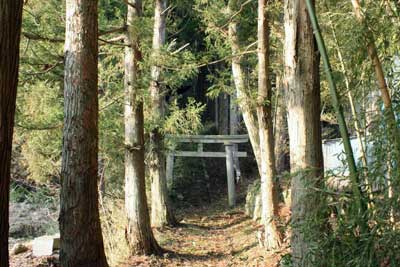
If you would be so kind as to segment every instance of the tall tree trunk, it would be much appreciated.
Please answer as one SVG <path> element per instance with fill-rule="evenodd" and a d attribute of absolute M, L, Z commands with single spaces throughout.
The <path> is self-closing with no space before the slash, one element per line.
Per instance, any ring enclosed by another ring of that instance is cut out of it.
<path fill-rule="evenodd" d="M 231 93 L 229 101 L 230 105 L 229 116 L 229 134 L 232 135 L 236 135 L 238 134 L 239 114 L 239 108 L 237 104 L 237 100 L 236 95 L 235 93 Z M 236 182 L 239 182 L 241 175 L 239 159 L 238 157 L 234 157 L 233 159 L 234 163 L 234 167 L 236 176 Z M 238 145 L 234 143 L 233 148 L 235 154 L 238 150 Z"/>
<path fill-rule="evenodd" d="M 267 249 L 275 249 L 279 247 L 281 243 L 281 238 L 276 225 L 276 219 L 275 217 L 278 213 L 278 200 L 276 186 L 274 181 L 276 173 L 275 163 L 273 130 L 272 109 L 271 101 L 272 97 L 271 85 L 269 79 L 269 32 L 266 5 L 267 0 L 259 0 L 258 3 L 258 88 L 257 111 L 259 128 L 261 168 L 261 191 L 263 222 L 265 226 L 265 237 L 264 244 Z"/>
<path fill-rule="evenodd" d="M 101 267 L 108 266 L 105 255 L 98 208 L 98 71 L 98 21 L 97 0 L 66 0 L 66 22 L 64 100 L 64 123 L 62 157 L 62 168 L 61 173 L 62 177 L 60 223 L 61 243 L 60 262 L 63 267 L 88 266 L 96 266 Z"/>
<path fill-rule="evenodd" d="M 249 136 L 250 142 L 252 146 L 258 167 L 260 175 L 261 176 L 260 144 L 257 118 L 251 104 L 251 95 L 245 85 L 244 72 L 240 56 L 234 56 L 240 54 L 240 45 L 238 33 L 238 23 L 233 17 L 229 24 L 229 36 L 231 45 L 232 55 L 233 55 L 232 62 L 232 73 L 238 100 L 238 104 L 243 117 L 244 122 L 246 126 Z M 229 11 L 232 14 L 238 11 L 239 7 L 238 0 L 230 0 L 228 5 Z"/>
<path fill-rule="evenodd" d="M 229 96 L 227 93 L 223 92 L 222 94 L 221 92 L 217 99 L 218 103 L 218 108 L 217 110 L 218 114 L 217 133 L 221 135 L 228 135 L 229 133 L 229 128 L 230 124 L 229 119 L 230 104 L 229 99 L 230 101 Z"/>
<path fill-rule="evenodd" d="M 287 112 L 285 100 L 286 99 L 286 95 L 281 78 L 277 75 L 276 84 L 276 92 L 275 96 L 277 99 L 277 103 L 275 113 L 274 133 L 275 143 L 276 169 L 277 174 L 280 175 L 286 172 L 290 171 L 289 143 L 289 139 L 287 119 Z"/>
<path fill-rule="evenodd" d="M 131 255 L 139 255 L 160 254 L 161 250 L 154 237 L 151 227 L 146 195 L 145 180 L 145 162 L 144 127 L 143 98 L 139 94 L 137 85 L 138 69 L 138 63 L 141 59 L 141 54 L 139 46 L 139 37 L 135 28 L 140 24 L 140 17 L 142 13 L 142 5 L 141 0 L 129 0 L 127 18 L 127 31 L 126 42 L 129 46 L 125 48 L 125 108 L 124 112 L 125 122 L 125 205 L 128 222 L 126 230 L 126 236 L 130 250 Z"/>
<path fill-rule="evenodd" d="M 291 170 L 292 175 L 292 237 L 291 242 L 293 266 L 315 266 L 312 256 L 308 255 L 319 236 L 321 228 L 313 222 L 313 217 L 318 211 L 318 206 L 321 200 L 319 194 L 312 188 L 319 187 L 323 176 L 323 164 L 320 121 L 320 94 L 319 71 L 319 58 L 311 24 L 309 16 L 307 12 L 305 0 L 284 0 L 284 20 L 285 34 L 284 57 L 285 74 L 284 85 L 286 89 L 288 101 L 288 116 Z M 305 233 L 305 227 L 310 231 Z"/>
<path fill-rule="evenodd" d="M 152 119 L 154 126 L 150 134 L 150 175 L 152 180 L 151 189 L 152 194 L 151 201 L 151 222 L 154 227 L 162 227 L 168 225 L 175 225 L 176 221 L 170 203 L 167 190 L 166 175 L 165 159 L 163 143 L 164 143 L 160 127 L 162 121 L 165 115 L 164 107 L 165 99 L 165 92 L 162 91 L 161 68 L 155 65 L 151 67 L 151 83 L 150 88 L 151 100 Z M 154 28 L 153 43 L 153 61 L 159 55 L 161 47 L 165 44 L 166 26 L 166 15 L 165 11 L 167 7 L 167 0 L 156 0 L 155 3 Z"/>
<path fill-rule="evenodd" d="M 285 198 L 284 193 L 285 191 L 290 192 L 288 189 L 287 184 L 284 183 L 283 174 L 290 172 L 289 137 L 287 119 L 287 110 L 285 101 L 286 97 L 286 94 L 284 89 L 282 80 L 280 75 L 277 75 L 276 80 L 276 86 L 275 95 L 276 101 L 274 119 L 274 147 L 275 159 L 276 173 L 277 177 L 275 190 L 278 197 L 279 202 L 285 202 L 290 203 L 290 198 Z"/>
<path fill-rule="evenodd" d="M 229 115 L 229 134 L 232 135 L 237 135 L 238 133 L 239 116 L 238 111 L 239 113 L 237 102 L 236 93 L 232 93 L 230 96 L 229 101 L 230 106 Z"/>
<path fill-rule="evenodd" d="M 0 244 L 0 267 L 9 267 L 8 245 L 9 223 L 9 201 L 11 156 L 15 109 L 18 79 L 19 55 L 19 49 L 21 26 L 23 0 L 2 0 L 0 3 L 0 152 Z"/>
<path fill-rule="evenodd" d="M 400 162 L 400 130 L 396 122 L 396 118 L 393 110 L 392 103 L 388 86 L 386 82 L 385 77 L 384 71 L 381 63 L 375 43 L 374 37 L 372 32 L 368 29 L 368 25 L 366 25 L 365 17 L 362 13 L 360 4 L 360 0 L 351 0 L 356 18 L 365 29 L 365 33 L 367 41 L 367 48 L 368 54 L 373 64 L 378 85 L 381 93 L 381 97 L 383 101 L 385 108 L 385 116 L 388 126 L 390 132 L 394 140 L 395 149 L 394 154 L 395 158 L 398 163 Z"/>

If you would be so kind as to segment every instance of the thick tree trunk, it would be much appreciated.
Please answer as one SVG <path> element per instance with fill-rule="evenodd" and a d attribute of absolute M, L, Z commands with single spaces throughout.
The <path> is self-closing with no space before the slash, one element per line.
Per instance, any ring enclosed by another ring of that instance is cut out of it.
<path fill-rule="evenodd" d="M 243 117 L 244 122 L 248 131 L 249 137 L 257 163 L 260 175 L 261 177 L 260 145 L 259 134 L 257 118 L 255 112 L 251 103 L 251 98 L 250 93 L 246 87 L 245 82 L 243 69 L 240 56 L 234 56 L 232 59 L 232 73 L 238 100 L 238 104 Z M 232 55 L 236 55 L 240 54 L 240 45 L 238 33 L 238 22 L 232 19 L 229 25 L 229 35 L 231 46 L 232 51 Z M 238 0 L 230 0 L 228 5 L 230 13 L 236 13 L 239 9 Z"/>
<path fill-rule="evenodd" d="M 151 200 L 151 222 L 154 227 L 162 227 L 168 225 L 172 226 L 176 224 L 176 222 L 168 196 L 166 178 L 165 158 L 163 144 L 163 138 L 160 127 L 162 121 L 165 115 L 164 107 L 165 99 L 165 92 L 162 91 L 161 68 L 155 65 L 151 67 L 151 83 L 150 87 L 152 116 L 153 128 L 150 134 L 150 161 L 149 165 L 151 180 L 152 178 L 151 191 L 152 195 Z M 161 47 L 165 44 L 166 26 L 166 15 L 165 11 L 167 7 L 167 0 L 156 0 L 155 3 L 154 28 L 153 43 L 153 59 L 155 60 L 160 52 Z"/>
<path fill-rule="evenodd" d="M 318 211 L 318 206 L 321 200 L 318 192 L 312 189 L 321 185 L 322 181 L 323 160 L 322 153 L 320 119 L 320 94 L 319 71 L 319 58 L 311 24 L 309 16 L 307 12 L 305 0 L 285 0 L 284 8 L 285 32 L 284 58 L 285 70 L 285 76 L 284 85 L 286 89 L 288 100 L 288 116 L 291 171 L 293 175 L 292 182 L 292 237 L 291 242 L 293 267 L 315 266 L 312 255 L 308 255 L 320 234 L 319 225 L 315 225 L 313 217 Z"/>
<path fill-rule="evenodd" d="M 65 53 L 64 130 L 62 156 L 62 177 L 60 223 L 61 243 L 60 262 L 63 267 L 73 267 L 80 266 L 101 267 L 108 266 L 105 255 L 98 208 L 98 108 L 98 42 L 97 1 L 91 0 L 67 0 L 66 7 L 66 32 Z"/>
<path fill-rule="evenodd" d="M 261 174 L 261 191 L 263 222 L 265 226 L 265 237 L 264 244 L 267 249 L 275 249 L 279 247 L 281 243 L 281 238 L 276 223 L 276 216 L 278 213 L 278 200 L 276 186 L 274 181 L 276 173 L 275 163 L 274 144 L 273 130 L 272 109 L 271 101 L 272 97 L 272 92 L 269 77 L 269 32 L 266 5 L 267 0 L 259 0 L 258 3 L 258 89 L 257 110 L 259 129 L 260 142 Z"/>
<path fill-rule="evenodd" d="M 19 49 L 21 26 L 23 0 L 2 0 L 0 3 L 0 152 L 0 244 L 0 267 L 9 267 L 8 250 L 9 218 L 9 200 L 10 178 L 10 172 L 12 143 L 15 109 L 18 79 Z"/>
<path fill-rule="evenodd" d="M 135 28 L 140 23 L 141 9 L 142 9 L 141 0 L 129 0 L 127 19 L 128 32 L 127 33 L 126 42 L 130 46 L 125 48 L 125 108 L 124 112 L 125 122 L 125 205 L 128 222 L 126 230 L 126 236 L 130 249 L 131 255 L 138 255 L 159 254 L 162 252 L 155 239 L 150 224 L 150 218 L 147 203 L 145 183 L 145 167 L 144 128 L 143 100 L 138 94 L 137 82 L 138 70 L 138 61 L 141 60 L 141 54 L 139 48 L 139 36 L 137 36 Z"/>

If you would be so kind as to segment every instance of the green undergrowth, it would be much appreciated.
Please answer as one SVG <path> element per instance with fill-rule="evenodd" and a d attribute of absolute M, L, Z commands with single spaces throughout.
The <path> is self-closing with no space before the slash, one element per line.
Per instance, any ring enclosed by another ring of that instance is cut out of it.
<path fill-rule="evenodd" d="M 32 184 L 27 181 L 12 181 L 10 188 L 10 201 L 16 203 L 20 203 L 24 202 L 26 203 L 43 207 L 55 207 L 59 202 L 59 189 L 57 185 L 37 185 L 33 183 Z"/>

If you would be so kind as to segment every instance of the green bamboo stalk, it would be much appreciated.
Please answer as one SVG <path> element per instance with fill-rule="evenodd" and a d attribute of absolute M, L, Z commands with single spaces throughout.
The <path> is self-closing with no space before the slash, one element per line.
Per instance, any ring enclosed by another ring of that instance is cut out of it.
<path fill-rule="evenodd" d="M 314 8 L 311 0 L 305 0 L 316 40 L 320 52 L 328 82 L 332 100 L 332 103 L 335 109 L 339 125 L 340 132 L 343 142 L 345 153 L 350 173 L 350 177 L 352 184 L 352 190 L 357 202 L 357 208 L 362 214 L 366 211 L 365 204 L 362 197 L 362 192 L 361 190 L 359 176 L 356 165 L 353 152 L 350 141 L 348 130 L 344 116 L 342 107 L 340 104 L 339 98 L 335 82 L 333 78 L 331 67 L 325 44 L 320 30 L 317 18 L 315 14 Z"/>

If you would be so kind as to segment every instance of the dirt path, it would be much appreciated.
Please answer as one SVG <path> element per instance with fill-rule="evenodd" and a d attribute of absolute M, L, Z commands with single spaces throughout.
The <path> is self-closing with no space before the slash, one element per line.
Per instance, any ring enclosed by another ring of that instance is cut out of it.
<path fill-rule="evenodd" d="M 212 267 L 245 266 L 257 266 L 274 267 L 278 266 L 278 261 L 281 254 L 285 252 L 278 253 L 268 252 L 259 245 L 257 234 L 259 225 L 247 217 L 241 209 L 227 210 L 224 204 L 192 209 L 188 209 L 180 212 L 181 223 L 178 227 L 159 230 L 154 230 L 157 239 L 159 243 L 167 252 L 161 257 L 150 256 L 134 257 L 123 263 L 119 267 L 129 267 L 133 266 L 150 267 L 163 267 L 182 266 L 187 267 L 208 266 Z M 41 267 L 58 266 L 57 261 L 57 255 L 47 258 L 36 258 L 32 257 L 32 253 L 30 249 L 28 252 L 11 257 L 11 267 Z"/>
<path fill-rule="evenodd" d="M 185 266 L 189 267 L 204 266 L 220 267 L 224 266 L 263 266 L 270 267 L 277 266 L 277 262 L 279 257 L 278 253 L 267 253 L 264 249 L 260 247 L 257 237 L 257 224 L 245 216 L 242 211 L 236 210 L 225 212 L 218 210 L 211 212 L 205 209 L 203 210 L 195 210 L 186 219 L 182 221 L 182 225 L 176 228 L 166 229 L 161 232 L 156 231 L 156 236 L 163 248 L 172 252 L 165 254 L 163 258 L 149 257 L 136 257 L 131 259 L 125 266 Z"/>

